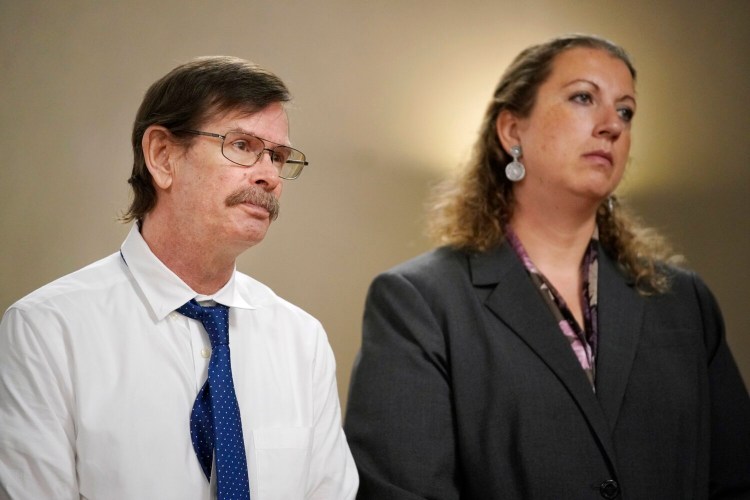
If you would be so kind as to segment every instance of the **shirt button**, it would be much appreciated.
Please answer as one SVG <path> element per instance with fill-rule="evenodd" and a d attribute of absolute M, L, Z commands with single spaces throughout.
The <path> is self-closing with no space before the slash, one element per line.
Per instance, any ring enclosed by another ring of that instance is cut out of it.
<path fill-rule="evenodd" d="M 201 356 L 204 358 L 209 358 L 211 354 L 211 349 L 208 347 L 203 347 L 201 350 Z"/>

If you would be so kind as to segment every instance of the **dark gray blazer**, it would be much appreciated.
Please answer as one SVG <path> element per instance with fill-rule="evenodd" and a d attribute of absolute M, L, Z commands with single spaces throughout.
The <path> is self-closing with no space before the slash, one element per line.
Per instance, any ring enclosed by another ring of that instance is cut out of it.
<path fill-rule="evenodd" d="M 750 399 L 725 341 L 721 316 L 712 294 L 695 274 L 675 270 L 670 293 L 645 297 L 639 294 L 603 251 L 599 250 L 599 343 L 595 394 L 569 345 L 519 259 L 507 244 L 491 252 L 476 255 L 441 247 L 377 277 L 369 291 L 364 318 L 363 345 L 353 373 L 344 428 L 362 480 L 358 499 L 581 499 L 596 498 L 661 499 L 750 498 Z"/>

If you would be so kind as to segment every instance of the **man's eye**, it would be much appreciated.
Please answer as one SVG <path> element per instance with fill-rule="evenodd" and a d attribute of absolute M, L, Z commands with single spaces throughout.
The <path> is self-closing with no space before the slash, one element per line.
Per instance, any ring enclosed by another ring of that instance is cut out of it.
<path fill-rule="evenodd" d="M 243 151 L 249 151 L 249 145 L 247 141 L 241 140 L 237 140 L 232 143 L 232 147 L 235 149 Z"/>
<path fill-rule="evenodd" d="M 273 149 L 273 162 L 279 164 L 287 163 L 286 162 L 289 157 L 289 151 L 285 149 L 279 148 Z"/>

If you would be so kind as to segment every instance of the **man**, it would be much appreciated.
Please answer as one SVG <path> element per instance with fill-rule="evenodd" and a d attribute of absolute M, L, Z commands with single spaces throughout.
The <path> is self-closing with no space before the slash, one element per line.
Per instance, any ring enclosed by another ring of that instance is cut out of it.
<path fill-rule="evenodd" d="M 279 78 L 246 60 L 206 56 L 178 67 L 150 87 L 138 112 L 133 131 L 134 168 L 130 180 L 135 196 L 124 220 L 136 222 L 119 252 L 33 292 L 7 310 L 0 325 L 0 498 L 192 499 L 237 498 L 341 499 L 354 497 L 359 480 L 341 427 L 334 358 L 323 329 L 314 318 L 275 295 L 268 287 L 235 270 L 235 260 L 242 252 L 260 242 L 277 214 L 284 179 L 295 179 L 307 163 L 304 154 L 290 147 L 285 104 L 291 97 Z"/>

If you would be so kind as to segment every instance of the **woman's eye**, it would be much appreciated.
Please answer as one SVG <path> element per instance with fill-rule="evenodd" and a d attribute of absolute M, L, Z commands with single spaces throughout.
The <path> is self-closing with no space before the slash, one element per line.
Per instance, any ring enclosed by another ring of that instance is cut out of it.
<path fill-rule="evenodd" d="M 588 104 L 592 103 L 593 100 L 591 95 L 590 94 L 585 92 L 574 94 L 571 98 L 573 101 L 584 104 Z"/>
<path fill-rule="evenodd" d="M 634 112 L 631 108 L 627 107 L 622 108 L 618 109 L 618 113 L 622 119 L 626 122 L 631 122 L 634 116 Z"/>

